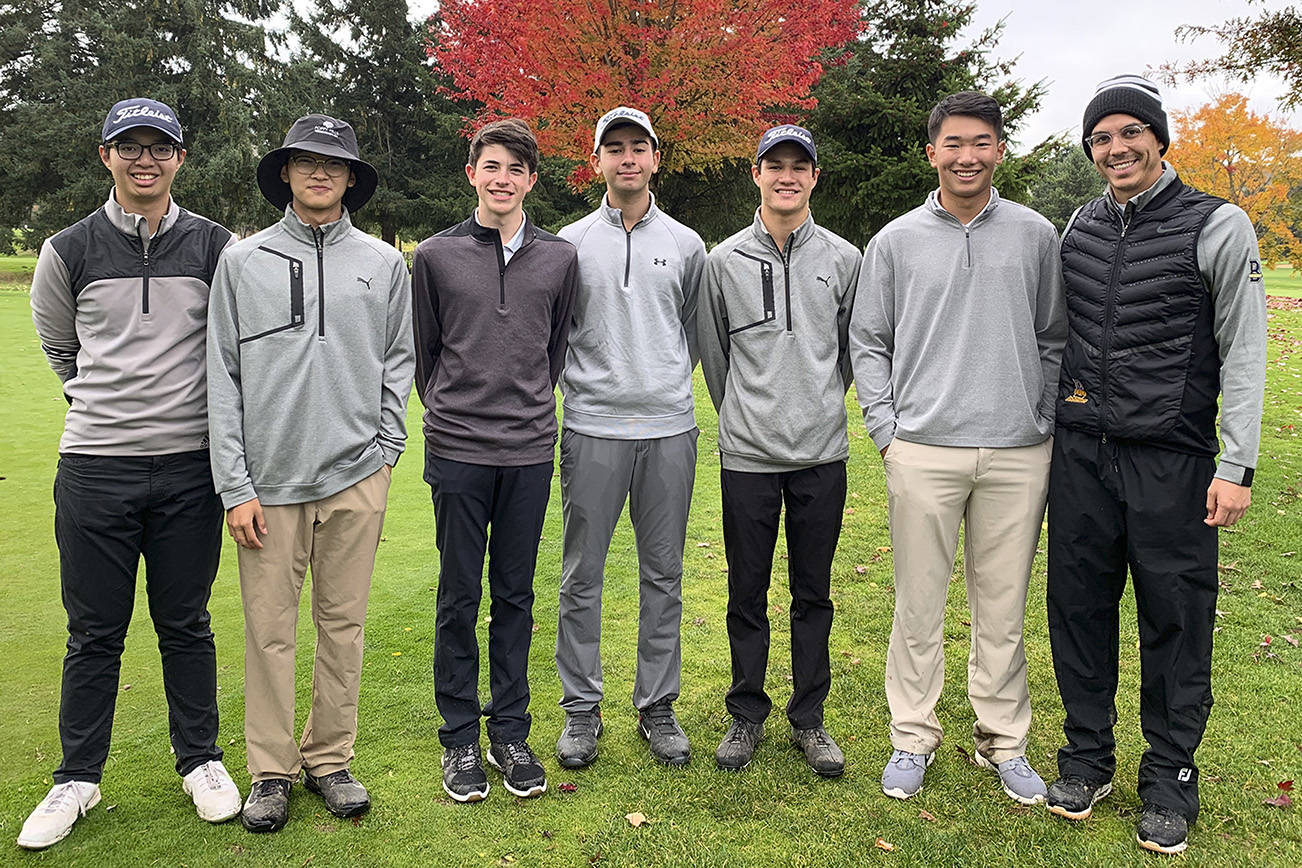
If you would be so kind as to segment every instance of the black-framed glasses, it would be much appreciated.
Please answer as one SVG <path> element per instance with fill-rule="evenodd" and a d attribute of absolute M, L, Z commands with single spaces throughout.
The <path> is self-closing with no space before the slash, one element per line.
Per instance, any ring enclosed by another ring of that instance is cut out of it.
<path fill-rule="evenodd" d="M 1142 124 L 1137 123 L 1127 125 L 1121 128 L 1115 135 L 1124 142 L 1132 142 L 1138 139 L 1151 125 L 1146 123 Z M 1099 132 L 1087 137 L 1086 141 L 1092 148 L 1109 146 L 1115 134 L 1108 132 Z"/>
<path fill-rule="evenodd" d="M 291 168 L 297 173 L 304 176 L 309 176 L 316 172 L 319 165 L 328 177 L 337 178 L 344 176 L 350 171 L 350 165 L 348 161 L 336 158 L 323 159 L 303 154 L 299 154 L 290 158 L 288 162 Z"/>
<path fill-rule="evenodd" d="M 106 147 L 116 149 L 121 158 L 128 161 L 133 161 L 139 159 L 147 148 L 153 160 L 160 161 L 172 160 L 178 149 L 175 143 L 160 141 L 146 145 L 133 141 L 107 142 Z"/>

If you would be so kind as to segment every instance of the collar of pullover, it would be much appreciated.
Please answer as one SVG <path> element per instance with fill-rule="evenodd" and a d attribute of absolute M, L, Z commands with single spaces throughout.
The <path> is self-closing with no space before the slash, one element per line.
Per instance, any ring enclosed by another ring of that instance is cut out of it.
<path fill-rule="evenodd" d="M 468 226 L 470 235 L 478 242 L 492 245 L 496 239 L 500 239 L 500 231 L 494 227 L 486 227 L 479 223 L 476 215 L 473 211 L 471 215 L 464 225 Z M 522 227 L 523 237 L 520 245 L 521 249 L 532 240 L 536 233 L 534 225 L 526 213 Z"/>
<path fill-rule="evenodd" d="M 1163 172 L 1151 187 L 1131 198 L 1126 205 L 1133 206 L 1133 210 L 1141 210 L 1164 189 L 1174 182 L 1177 176 L 1176 170 L 1169 164 L 1163 161 Z M 1127 206 L 1118 205 L 1110 190 L 1107 194 L 1108 202 L 1119 212 L 1124 214 Z"/>
<path fill-rule="evenodd" d="M 148 233 L 146 217 L 125 211 L 115 197 L 115 188 L 111 188 L 104 209 L 112 225 L 124 233 L 148 241 L 151 237 L 159 237 L 174 225 L 179 215 L 179 206 L 170 197 L 167 211 L 152 236 Z"/>
<path fill-rule="evenodd" d="M 623 214 L 621 210 L 610 206 L 608 195 L 603 195 L 600 210 L 603 217 L 606 221 L 624 230 Z M 647 191 L 650 198 L 650 205 L 647 211 L 635 224 L 635 228 L 652 220 L 658 211 L 655 200 L 654 194 Z"/>
<path fill-rule="evenodd" d="M 803 223 L 792 231 L 788 239 L 789 249 L 793 251 L 815 234 L 816 227 L 811 211 Z M 752 234 L 762 243 L 767 243 L 780 253 L 782 253 L 761 219 L 759 207 L 757 208 L 752 226 Z"/>
<path fill-rule="evenodd" d="M 928 196 L 926 203 L 927 207 L 932 213 L 941 218 L 958 225 L 966 230 L 970 230 L 989 217 L 996 209 L 1000 200 L 997 189 L 992 186 L 990 192 L 990 199 L 986 206 L 967 224 L 962 224 L 960 220 L 941 205 L 939 189 L 932 191 Z"/>
<path fill-rule="evenodd" d="M 283 228 L 291 237 L 315 246 L 314 229 L 322 233 L 322 245 L 329 245 L 345 237 L 351 229 L 351 221 L 346 208 L 342 212 L 342 216 L 338 220 L 315 227 L 304 222 L 293 210 L 292 202 L 286 208 L 281 223 Z"/>

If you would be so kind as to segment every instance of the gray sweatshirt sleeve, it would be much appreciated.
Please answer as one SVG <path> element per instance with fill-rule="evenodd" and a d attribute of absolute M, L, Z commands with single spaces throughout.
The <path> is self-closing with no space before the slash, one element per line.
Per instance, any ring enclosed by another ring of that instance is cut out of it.
<path fill-rule="evenodd" d="M 73 295 L 67 266 L 48 239 L 43 245 L 34 271 L 30 299 L 33 321 L 42 349 L 49 363 L 61 382 L 67 382 L 77 374 L 77 357 L 80 347 L 75 325 L 76 311 L 76 300 Z"/>
<path fill-rule="evenodd" d="M 1062 357 L 1068 331 L 1064 283 L 1062 274 L 1060 249 L 1056 234 L 1049 225 L 1045 230 L 1040 265 L 1040 280 L 1036 298 L 1035 325 L 1037 344 L 1043 375 L 1043 389 L 1038 414 L 1050 424 L 1050 431 L 1056 415 L 1058 382 Z"/>
<path fill-rule="evenodd" d="M 855 254 L 847 263 L 849 267 L 842 283 L 842 293 L 838 306 L 837 318 L 838 340 L 838 363 L 846 392 L 853 381 L 853 369 L 850 350 L 850 327 L 862 262 L 862 258 Z"/>
<path fill-rule="evenodd" d="M 729 363 L 730 345 L 719 270 L 723 261 L 717 250 L 706 258 L 700 285 L 697 326 L 701 369 L 714 407 L 718 411 L 724 399 Z"/>
<path fill-rule="evenodd" d="M 697 323 L 701 280 L 705 262 L 706 254 L 703 242 L 695 235 L 684 252 L 684 267 L 682 288 L 683 298 L 681 317 L 689 355 L 690 366 L 694 369 L 700 358 L 698 343 L 698 328 Z"/>
<path fill-rule="evenodd" d="M 224 507 L 229 509 L 257 497 L 246 464 L 241 386 L 238 317 L 234 294 L 239 268 L 228 248 L 219 259 L 209 299 L 207 339 L 207 376 L 210 458 L 215 487 Z"/>
<path fill-rule="evenodd" d="M 1223 450 L 1215 476 L 1237 484 L 1249 484 L 1257 462 L 1264 397 L 1266 350 L 1266 316 L 1265 295 L 1255 230 L 1245 211 L 1229 203 L 1219 207 L 1208 219 L 1199 240 L 1197 254 L 1201 272 L 1209 288 L 1213 305 L 1213 326 L 1221 361 L 1220 382 L 1222 394 L 1220 428 Z"/>
<path fill-rule="evenodd" d="M 863 411 L 866 429 L 879 451 L 894 439 L 896 427 L 892 379 L 892 361 L 895 340 L 894 281 L 893 266 L 879 235 L 868 244 L 860 270 L 849 335 L 851 359 L 859 403 Z"/>
<path fill-rule="evenodd" d="M 406 406 L 411 392 L 415 369 L 415 355 L 412 325 L 411 280 L 404 261 L 399 256 L 394 262 L 387 312 L 387 327 L 380 423 L 378 438 L 387 465 L 394 466 L 406 445 Z"/>

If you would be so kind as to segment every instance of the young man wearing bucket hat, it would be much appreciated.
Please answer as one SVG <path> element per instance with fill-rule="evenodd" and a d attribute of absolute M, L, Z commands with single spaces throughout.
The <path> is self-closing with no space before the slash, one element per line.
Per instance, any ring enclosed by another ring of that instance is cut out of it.
<path fill-rule="evenodd" d="M 546 771 L 526 741 L 530 731 L 528 661 L 533 628 L 533 581 L 541 532 L 551 488 L 556 432 L 554 389 L 564 360 L 577 279 L 576 251 L 570 243 L 537 228 L 523 210 L 523 201 L 537 179 L 538 151 L 535 135 L 523 120 L 511 118 L 486 124 L 471 139 L 465 175 L 477 192 L 478 206 L 467 220 L 420 243 L 412 265 L 418 389 L 424 406 L 425 478 L 431 489 L 440 558 L 434 660 L 435 700 L 444 722 L 440 729 L 444 790 L 457 802 L 475 802 L 485 798 L 490 788 L 480 760 L 480 717 L 487 717 L 488 762 L 502 773 L 504 788 L 521 798 L 540 795 L 546 790 Z M 488 630 L 490 703 L 480 707 L 478 623 L 486 552 L 492 617 Z"/>
<path fill-rule="evenodd" d="M 405 446 L 405 407 L 413 376 L 409 275 L 398 251 L 352 226 L 349 215 L 364 206 L 378 186 L 376 169 L 359 158 L 355 134 L 348 123 L 316 113 L 294 121 L 282 145 L 261 159 L 256 176 L 263 195 L 285 214 L 278 223 L 232 246 L 222 257 L 214 283 L 209 321 L 208 362 L 213 474 L 238 551 L 245 624 L 245 735 L 252 786 L 241 817 L 250 832 L 273 832 L 287 823 L 290 786 L 299 776 L 335 816 L 353 817 L 369 809 L 369 794 L 349 771 L 356 734 L 366 606 L 392 471 Z M 312 612 L 317 631 L 311 710 L 300 739 L 295 739 L 295 638 L 300 594 L 308 568 L 312 574 Z"/>
<path fill-rule="evenodd" d="M 1000 198 L 991 181 L 1005 149 L 1002 112 L 995 98 L 968 90 L 943 97 L 929 115 L 926 155 L 938 174 L 938 187 L 921 205 L 886 225 L 866 247 L 851 330 L 853 365 L 867 432 L 883 456 L 895 574 L 895 607 L 884 678 L 893 751 L 881 777 L 884 794 L 904 800 L 918 793 L 944 733 L 935 711 L 944 683 L 944 629 L 946 597 L 962 525 L 971 634 L 968 675 L 976 764 L 996 772 L 1006 795 L 1025 806 L 1044 801 L 1045 783 L 1025 758 L 1031 717 L 1023 630 L 1028 583 L 1044 516 L 1057 374 L 1066 328 L 1056 234 L 1051 223 L 1025 206 Z"/>
<path fill-rule="evenodd" d="M 556 657 L 567 721 L 556 748 L 561 765 L 580 768 L 595 760 L 602 726 L 601 597 L 610 542 L 626 500 L 637 539 L 640 604 L 633 703 L 638 712 L 638 729 L 656 760 L 678 766 L 690 761 L 690 745 L 671 706 L 679 694 L 681 669 L 682 558 L 696 465 L 696 430 L 691 378 L 696 358 L 696 304 L 706 248 L 697 234 L 660 210 L 649 187 L 661 156 L 650 118 L 640 110 L 620 106 L 605 114 L 597 124 L 590 164 L 607 184 L 599 209 L 559 232 L 578 248 L 579 284 L 566 362 L 560 383 L 565 402 L 560 464 L 564 541 Z"/>
<path fill-rule="evenodd" d="M 56 539 L 60 554 L 60 580 L 69 633 L 62 679 L 59 724 L 62 759 L 51 790 L 23 825 L 17 844 L 28 849 L 46 848 L 67 836 L 76 820 L 101 800 L 99 785 L 108 755 L 122 651 L 134 605 L 137 567 L 143 555 L 150 615 L 157 632 L 176 768 L 202 819 L 217 823 L 237 815 L 241 798 L 220 760 L 215 647 L 207 605 L 220 557 L 221 513 L 208 464 L 204 357 L 205 314 L 217 259 L 232 237 L 223 227 L 178 207 L 169 192 L 185 156 L 182 130 L 174 111 L 162 102 L 136 97 L 115 103 L 103 124 L 99 157 L 115 181 L 104 207 L 45 241 L 34 274 L 30 300 L 37 334 L 69 404 L 54 487 Z"/>
<path fill-rule="evenodd" d="M 699 337 L 702 370 L 718 413 L 724 539 L 728 564 L 728 629 L 733 680 L 725 702 L 733 722 L 715 753 L 718 767 L 737 771 L 750 763 L 772 705 L 764 687 L 770 641 L 767 597 L 781 511 L 786 506 L 793 693 L 786 709 L 793 743 L 816 773 L 831 778 L 844 773 L 844 755 L 824 727 L 823 708 L 831 683 L 828 645 L 833 614 L 829 581 L 846 495 L 847 434 L 845 396 L 850 380 L 848 329 L 860 262 L 859 251 L 845 240 L 814 223 L 808 203 L 819 176 L 815 144 L 808 129 L 781 124 L 761 137 L 752 174 L 762 199 L 752 225 L 719 244 L 708 255 L 700 296 Z"/>
<path fill-rule="evenodd" d="M 1119 607 L 1129 572 L 1138 613 L 1140 722 L 1147 747 L 1139 762 L 1137 840 L 1144 849 L 1170 855 L 1186 850 L 1188 828 L 1199 816 L 1199 771 L 1195 759 L 1212 707 L 1212 648 L 1218 589 L 1218 527 L 1232 527 L 1248 510 L 1260 436 L 1266 365 L 1266 309 L 1257 239 L 1252 222 L 1240 207 L 1188 186 L 1162 158 L 1171 141 L 1158 87 L 1138 75 L 1119 75 L 1101 82 L 1084 112 L 1082 145 L 1109 189 L 1077 210 L 1068 224 L 1061 247 L 1069 329 L 1059 385 L 1049 493 L 1047 606 L 1053 662 L 1064 711 L 1066 744 L 1058 750 L 1059 778 L 1048 787 L 1048 811 L 1071 820 L 1083 820 L 1112 789 L 1116 746 Z"/>

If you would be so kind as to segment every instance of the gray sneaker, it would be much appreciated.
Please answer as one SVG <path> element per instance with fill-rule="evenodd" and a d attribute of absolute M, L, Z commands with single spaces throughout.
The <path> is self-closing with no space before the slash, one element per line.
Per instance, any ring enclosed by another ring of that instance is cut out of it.
<path fill-rule="evenodd" d="M 604 729 L 599 708 L 595 708 L 590 711 L 567 713 L 562 733 L 556 745 L 556 753 L 559 764 L 566 768 L 581 768 L 589 765 L 598 757 L 598 739 Z"/>
<path fill-rule="evenodd" d="M 844 771 L 845 762 L 843 752 L 822 726 L 806 729 L 793 729 L 790 738 L 792 744 L 803 752 L 806 762 L 818 774 L 825 777 L 840 777 Z"/>
<path fill-rule="evenodd" d="M 739 771 L 746 767 L 751 761 L 756 748 L 763 735 L 763 724 L 749 721 L 739 717 L 734 717 L 728 730 L 716 751 L 716 763 L 721 770 Z"/>
<path fill-rule="evenodd" d="M 357 817 L 370 809 L 370 796 L 363 784 L 354 777 L 347 768 L 336 772 L 318 777 L 304 770 L 303 782 L 306 789 L 321 796 L 331 814 L 341 818 Z"/>
<path fill-rule="evenodd" d="M 1044 802 L 1046 795 L 1046 787 L 1044 781 L 1029 764 L 1024 756 L 1018 756 L 996 764 L 978 750 L 974 752 L 977 766 L 995 771 L 999 777 L 1005 794 L 1022 805 L 1030 806 Z"/>
<path fill-rule="evenodd" d="M 926 769 L 934 760 L 934 752 L 923 755 L 895 749 L 882 774 L 882 787 L 884 794 L 894 798 L 907 799 L 917 794 L 921 790 Z"/>
<path fill-rule="evenodd" d="M 661 701 L 639 712 L 638 725 L 639 734 L 647 741 L 651 754 L 659 761 L 668 765 L 686 765 L 690 760 L 690 743 L 685 733 L 677 721 L 671 703 L 667 701 Z"/>

